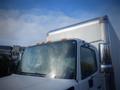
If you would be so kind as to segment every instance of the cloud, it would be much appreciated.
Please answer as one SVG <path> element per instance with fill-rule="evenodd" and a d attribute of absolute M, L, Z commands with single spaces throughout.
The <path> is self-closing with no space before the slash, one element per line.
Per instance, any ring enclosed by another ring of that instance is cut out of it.
<path fill-rule="evenodd" d="M 94 18 L 99 16 L 106 15 L 106 13 L 109 17 L 111 22 L 117 33 L 120 39 L 120 24 L 119 26 L 120 20 L 120 6 L 109 6 L 111 7 L 104 8 L 100 10 L 96 11 L 87 11 L 81 10 L 77 11 L 73 11 L 72 16 L 69 16 L 64 13 L 60 11 L 52 11 L 44 9 L 36 9 L 26 10 L 6 10 L 0 9 L 0 45 L 24 45 L 22 46 L 32 45 L 44 40 L 45 40 L 46 36 L 46 33 L 51 30 L 76 23 L 82 21 L 87 20 L 91 18 Z"/>
<path fill-rule="evenodd" d="M 49 30 L 53 30 L 53 29 L 61 27 L 75 23 L 79 21 L 79 20 L 72 17 L 68 16 L 61 12 L 46 11 L 48 12 L 46 13 L 40 13 L 44 11 L 42 11 L 38 9 L 34 9 L 30 10 L 22 11 L 18 10 L 0 10 L 0 44 L 5 45 L 7 44 L 12 45 L 31 45 L 40 42 L 41 40 L 45 40 L 46 34 Z"/>

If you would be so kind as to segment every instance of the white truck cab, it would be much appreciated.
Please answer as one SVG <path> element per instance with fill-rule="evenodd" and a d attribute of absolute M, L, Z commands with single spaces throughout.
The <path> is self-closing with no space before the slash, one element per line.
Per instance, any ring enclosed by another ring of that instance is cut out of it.
<path fill-rule="evenodd" d="M 70 40 L 65 40 L 37 45 L 29 47 L 26 48 L 23 54 L 21 59 L 18 64 L 18 67 L 16 71 L 16 74 L 14 74 L 8 77 L 2 78 L 3 82 L 0 80 L 1 81 L 0 84 L 1 85 L 0 90 L 10 90 L 8 89 L 15 90 L 20 90 L 18 89 L 25 90 L 104 90 L 103 83 L 98 77 L 100 77 L 99 70 L 100 69 L 99 65 L 99 61 L 98 56 L 96 52 L 97 49 L 91 45 L 85 42 L 78 39 L 74 39 Z M 8 85 L 4 83 L 9 83 L 9 85 Z"/>

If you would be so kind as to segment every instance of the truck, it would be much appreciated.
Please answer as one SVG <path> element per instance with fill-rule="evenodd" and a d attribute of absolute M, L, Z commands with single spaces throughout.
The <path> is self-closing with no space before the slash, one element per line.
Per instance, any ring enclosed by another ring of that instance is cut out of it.
<path fill-rule="evenodd" d="M 99 59 L 98 58 L 100 68 L 100 72 L 98 72 L 104 76 L 100 77 L 105 79 L 101 82 L 104 82 L 105 86 L 104 84 L 106 90 L 120 90 L 120 71 L 119 73 L 120 65 L 120 48 L 119 50 L 120 43 L 119 39 L 108 18 L 107 16 L 102 16 L 104 17 L 99 17 L 97 18 L 73 25 L 61 28 L 51 31 L 47 34 L 47 41 L 57 41 L 63 39 L 71 39 L 75 38 L 83 40 L 90 44 L 94 46 L 97 50 L 96 54 L 98 55 Z"/>
<path fill-rule="evenodd" d="M 101 17 L 73 25 L 65 27 L 55 30 L 48 32 L 47 36 L 47 40 L 43 43 L 32 46 L 26 47 L 22 53 L 21 53 L 17 63 L 15 72 L 11 75 L 7 77 L 1 78 L 0 79 L 0 90 L 54 90 L 119 90 L 120 88 L 120 75 L 119 70 L 120 58 L 119 54 L 120 52 L 119 47 L 120 43 L 118 42 L 119 40 L 108 19 L 105 15 L 104 17 Z"/>

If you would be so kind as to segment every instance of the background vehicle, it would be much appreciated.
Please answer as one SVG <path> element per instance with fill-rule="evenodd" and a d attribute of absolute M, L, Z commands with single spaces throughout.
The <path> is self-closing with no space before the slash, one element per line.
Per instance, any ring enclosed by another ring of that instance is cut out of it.
<path fill-rule="evenodd" d="M 105 17 L 102 17 L 90 20 L 80 23 L 66 27 L 62 28 L 49 32 L 47 37 L 47 41 L 58 41 L 64 39 L 72 39 L 74 38 L 81 39 L 91 44 L 95 47 L 97 48 L 97 53 L 99 57 L 100 61 L 101 71 L 101 76 L 97 78 L 103 79 L 105 83 L 105 86 L 107 90 L 115 90 L 116 87 L 116 90 L 120 90 L 120 71 L 119 73 L 120 65 L 120 51 L 119 46 L 120 48 L 120 43 L 118 38 L 107 17 L 108 16 L 103 16 Z M 84 79 L 83 81 L 85 82 Z"/>
<path fill-rule="evenodd" d="M 10 46 L 0 46 L 0 77 L 3 77 L 11 74 L 10 69 L 11 53 L 12 47 Z"/>
<path fill-rule="evenodd" d="M 18 46 L 7 46 L 1 45 L 0 48 L 0 77 L 8 76 L 9 75 L 13 73 L 15 71 L 13 69 L 15 68 L 15 64 L 17 63 L 19 56 L 19 54 L 23 51 L 24 47 Z"/>

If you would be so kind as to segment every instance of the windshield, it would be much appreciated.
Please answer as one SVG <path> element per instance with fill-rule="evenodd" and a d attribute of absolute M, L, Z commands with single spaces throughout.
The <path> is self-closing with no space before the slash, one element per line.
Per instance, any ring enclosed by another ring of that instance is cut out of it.
<path fill-rule="evenodd" d="M 75 79 L 76 77 L 76 64 L 77 48 L 76 50 L 77 46 L 76 41 L 72 40 L 68 40 L 66 41 L 62 41 L 51 43 L 39 45 L 31 47 L 26 48 L 22 57 L 22 61 L 21 59 L 19 66 L 18 67 L 19 72 L 24 73 L 29 73 L 29 75 L 41 75 L 46 77 L 55 78 L 71 79 Z"/>

